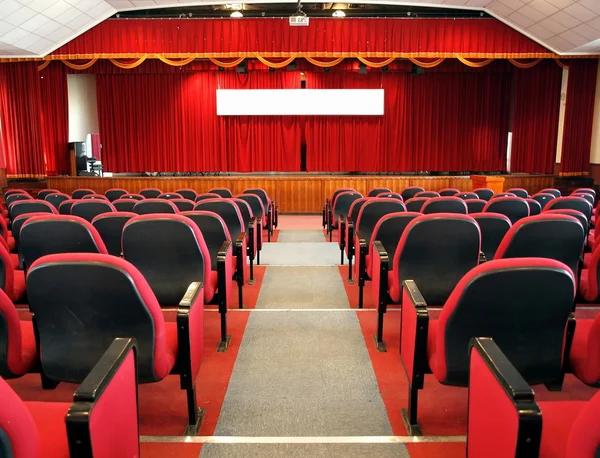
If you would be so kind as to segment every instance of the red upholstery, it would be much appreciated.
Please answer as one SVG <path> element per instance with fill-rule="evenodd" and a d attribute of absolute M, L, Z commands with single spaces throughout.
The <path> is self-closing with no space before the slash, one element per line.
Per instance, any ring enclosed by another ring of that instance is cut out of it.
<path fill-rule="evenodd" d="M 8 247 L 11 252 L 15 250 L 16 248 L 16 243 L 14 237 L 10 236 L 8 239 L 7 243 Z"/>
<path fill-rule="evenodd" d="M 1 261 L 4 265 L 4 290 L 12 302 L 18 302 L 24 295 L 26 289 L 24 273 L 23 271 L 15 270 L 13 262 L 8 251 L 4 245 L 0 244 L 0 257 Z"/>
<path fill-rule="evenodd" d="M 600 397 L 597 393 L 591 400 L 586 403 L 579 413 L 571 427 L 565 455 L 568 458 L 573 458 L 594 457 L 598 455 L 598 450 L 600 446 L 600 423 L 599 419 L 600 407 Z"/>
<path fill-rule="evenodd" d="M 37 352 L 32 321 L 20 321 L 18 313 L 13 304 L 4 292 L 0 289 L 0 313 L 6 323 L 8 334 L 7 338 L 8 346 L 6 356 L 6 364 L 10 374 L 0 374 L 2 377 L 9 378 L 22 376 L 32 368 L 36 360 Z"/>
<path fill-rule="evenodd" d="M 22 206 L 26 206 L 33 203 L 41 205 L 47 208 L 49 210 L 45 213 L 58 214 L 57 209 L 53 205 L 46 201 L 40 200 L 36 200 L 32 201 L 28 200 L 26 201 L 17 201 L 11 205 L 11 214 L 14 214 L 15 210 L 16 209 Z M 39 210 L 35 210 L 31 213 L 43 213 Z M 30 213 L 29 211 L 26 213 Z"/>
<path fill-rule="evenodd" d="M 595 384 L 600 382 L 600 315 L 597 315 L 595 319 L 578 319 L 576 325 L 575 333 L 570 354 L 570 362 L 574 373 L 579 379 L 588 384 Z"/>
<path fill-rule="evenodd" d="M 42 264 L 63 263 L 80 263 L 84 264 L 95 263 L 118 269 L 129 276 L 143 303 L 153 318 L 155 329 L 154 337 L 155 341 L 154 352 L 154 372 L 158 380 L 166 377 L 174 366 L 177 348 L 173 348 L 173 338 L 172 334 L 176 334 L 176 323 L 166 324 L 160 307 L 144 276 L 131 264 L 123 259 L 105 254 L 87 253 L 65 253 L 45 256 L 35 261 L 30 268 L 30 273 Z"/>
<path fill-rule="evenodd" d="M 399 276 L 395 270 L 388 270 L 388 293 L 393 302 L 400 303 L 401 286 Z"/>
<path fill-rule="evenodd" d="M 267 229 L 266 228 L 267 220 L 267 212 L 262 201 L 262 200 L 258 195 L 254 194 L 248 194 L 244 193 L 236 196 L 234 197 L 238 198 L 242 196 L 246 196 L 250 195 L 254 197 L 257 197 L 262 209 L 262 222 L 261 220 L 263 230 Z M 258 218 L 258 215 L 254 215 L 257 216 Z"/>
<path fill-rule="evenodd" d="M 559 402 L 539 402 L 538 405 L 542 413 L 542 419 L 543 425 L 539 458 L 565 458 L 569 435 L 577 417 L 586 405 L 586 402 L 578 401 L 561 401 Z M 582 458 L 587 455 L 573 455 Z M 591 454 L 586 456 L 591 458 L 595 455 Z"/>
<path fill-rule="evenodd" d="M 587 269 L 583 269 L 581 273 L 580 284 L 580 292 L 584 299 L 589 302 L 593 302 L 597 301 L 599 295 L 598 274 L 598 265 L 600 262 L 600 248 L 596 248 L 588 257 L 588 262 Z M 584 266 L 585 264 L 585 257 L 584 259 Z"/>
<path fill-rule="evenodd" d="M 137 213 L 136 208 L 139 204 L 140 208 L 142 208 L 147 205 L 151 203 L 159 202 L 162 204 L 160 205 L 165 204 L 171 207 L 174 213 L 175 214 L 179 213 L 179 211 L 176 205 L 171 202 L 167 199 L 149 198 L 137 202 L 133 209 L 133 212 Z M 158 213 L 154 213 L 153 215 L 160 214 Z"/>
<path fill-rule="evenodd" d="M 39 439 L 39 446 L 43 452 L 41 456 L 50 456 L 54 458 L 70 458 L 67 438 L 65 418 L 71 404 L 60 402 L 26 402 L 25 405 L 33 418 Z"/>
<path fill-rule="evenodd" d="M 2 407 L 0 410 L 0 428 L 8 438 L 12 450 L 12 454 L 11 458 L 37 458 L 42 456 L 40 453 L 40 436 L 36 431 L 36 424 L 32 415 L 23 402 L 6 382 L 0 377 L 0 397 L 2 400 Z M 56 456 L 61 457 L 60 450 Z M 45 420 L 49 423 L 49 418 Z"/>

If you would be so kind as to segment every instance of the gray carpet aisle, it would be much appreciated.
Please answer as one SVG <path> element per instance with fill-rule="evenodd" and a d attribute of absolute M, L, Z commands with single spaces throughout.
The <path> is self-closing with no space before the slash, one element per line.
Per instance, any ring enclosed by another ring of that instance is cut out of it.
<path fill-rule="evenodd" d="M 340 251 L 337 243 L 326 243 L 323 234 L 321 230 L 310 230 L 288 231 L 281 230 L 277 243 L 265 243 L 261 253 L 261 263 L 265 265 L 311 266 L 337 266 L 340 262 Z M 347 262 L 346 257 L 344 262 Z"/>
<path fill-rule="evenodd" d="M 278 243 L 267 244 L 274 249 L 263 259 L 271 264 L 266 271 L 256 310 L 251 312 L 214 435 L 243 437 L 354 436 L 391 436 L 392 431 L 355 312 L 350 311 L 342 281 L 334 261 L 339 255 L 337 244 L 324 243 L 322 236 L 320 242 L 280 242 L 287 239 L 283 230 Z M 376 455 L 382 457 L 409 457 L 404 444 L 285 444 L 205 444 L 200 455 L 204 458 L 241 457 L 363 457 Z M 289 252 L 301 252 L 316 265 L 329 267 L 286 267 Z M 318 245 L 320 249 L 307 249 L 306 245 Z M 340 310 L 303 310 L 320 308 Z M 291 238 L 298 238 L 298 234 L 291 234 Z"/>

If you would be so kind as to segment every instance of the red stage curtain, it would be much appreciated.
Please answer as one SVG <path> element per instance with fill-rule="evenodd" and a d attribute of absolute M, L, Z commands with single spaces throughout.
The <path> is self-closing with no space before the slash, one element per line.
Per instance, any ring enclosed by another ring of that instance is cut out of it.
<path fill-rule="evenodd" d="M 512 147 L 511 156 L 511 172 L 552 174 L 555 160 L 558 131 L 562 69 L 551 61 L 545 61 L 529 69 L 514 70 L 514 109 Z"/>
<path fill-rule="evenodd" d="M 194 53 L 223 55 L 253 52 L 262 54 L 287 55 L 291 53 L 327 53 L 330 57 L 337 53 L 358 53 L 375 56 L 379 53 L 413 53 L 425 55 L 429 53 L 457 54 L 478 53 L 480 58 L 492 53 L 496 57 L 525 57 L 529 54 L 549 54 L 546 49 L 496 19 L 469 19 L 359 18 L 355 19 L 311 18 L 310 27 L 290 27 L 287 18 L 250 18 L 241 20 L 205 19 L 129 19 L 125 20 L 117 19 L 105 21 L 58 49 L 54 54 L 66 56 L 108 54 L 175 54 Z"/>
<path fill-rule="evenodd" d="M 298 117 L 294 116 L 228 116 L 223 118 L 224 134 L 226 141 L 228 170 L 242 172 L 271 171 L 284 171 L 288 172 L 300 170 L 300 157 L 301 135 Z M 220 89 L 300 89 L 300 77 L 299 72 L 253 72 L 244 74 L 230 71 L 218 73 L 219 85 Z"/>
<path fill-rule="evenodd" d="M 561 174 L 573 175 L 589 174 L 590 154 L 593 122 L 598 60 L 594 59 L 571 59 L 569 65 L 569 73 L 567 94 L 561 166 Z"/>
<path fill-rule="evenodd" d="M 41 109 L 40 76 L 37 68 L 38 62 L 24 62 L 0 65 L 0 121 L 5 163 L 8 175 L 33 176 L 43 176 L 45 171 L 42 136 Z"/>
<path fill-rule="evenodd" d="M 213 72 L 196 72 L 198 73 L 164 74 L 97 75 L 97 92 L 100 135 L 103 146 L 103 159 L 107 170 L 119 172 L 168 171 L 213 171 L 228 170 L 225 154 L 225 144 L 216 114 L 217 75 Z"/>
<path fill-rule="evenodd" d="M 66 68 L 61 62 L 53 62 L 40 73 L 42 135 L 46 167 L 46 175 L 52 175 L 68 174 L 69 170 L 68 133 L 68 98 Z"/>

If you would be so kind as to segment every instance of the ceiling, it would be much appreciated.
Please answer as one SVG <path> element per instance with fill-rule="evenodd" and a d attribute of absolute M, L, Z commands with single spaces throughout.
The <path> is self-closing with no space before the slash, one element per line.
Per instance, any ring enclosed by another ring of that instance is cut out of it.
<path fill-rule="evenodd" d="M 41 57 L 49 53 L 97 24 L 119 12 L 139 9 L 177 7 L 226 3 L 217 1 L 177 0 L 0 0 L 0 57 Z M 559 54 L 600 54 L 600 0 L 413 0 L 406 2 L 399 0 L 374 1 L 362 0 L 361 3 L 382 3 L 390 5 L 407 5 L 474 9 L 486 12 Z M 257 3 L 240 0 L 235 3 Z M 270 0 L 263 0 L 258 3 L 272 3 Z M 273 3 L 280 3 L 287 0 L 274 0 Z M 297 3 L 293 0 L 288 3 Z"/>

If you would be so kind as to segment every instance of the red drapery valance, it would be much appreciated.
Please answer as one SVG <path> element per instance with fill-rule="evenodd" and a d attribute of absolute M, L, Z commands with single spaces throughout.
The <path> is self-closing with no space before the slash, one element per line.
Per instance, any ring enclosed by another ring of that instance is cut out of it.
<path fill-rule="evenodd" d="M 488 57 L 517 58 L 551 56 L 549 51 L 496 19 L 421 19 L 383 18 L 345 19 L 311 18 L 309 27 L 290 27 L 287 18 L 253 18 L 240 20 L 222 19 L 120 19 L 107 20 L 60 48 L 51 55 L 56 58 L 130 57 L 157 54 L 163 57 L 235 57 L 256 53 L 266 57 L 343 57 L 353 57 L 359 54 L 365 57 L 384 57 L 394 55 L 398 57 L 453 57 L 456 53 L 466 57 Z"/>

